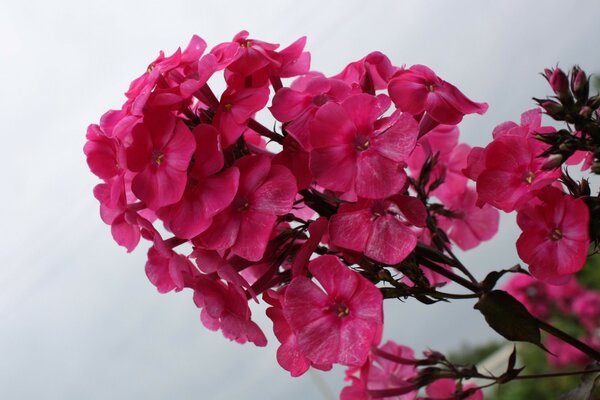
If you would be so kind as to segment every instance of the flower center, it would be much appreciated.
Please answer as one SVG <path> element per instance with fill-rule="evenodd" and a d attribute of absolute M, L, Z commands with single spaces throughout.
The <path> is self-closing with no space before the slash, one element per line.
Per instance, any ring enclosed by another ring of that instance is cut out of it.
<path fill-rule="evenodd" d="M 562 231 L 558 228 L 554 228 L 550 234 L 550 238 L 555 241 L 556 241 L 560 240 L 563 236 Z"/>
<path fill-rule="evenodd" d="M 243 47 L 248 48 L 252 47 L 252 44 L 250 40 L 245 40 L 240 43 L 240 47 Z"/>
<path fill-rule="evenodd" d="M 427 91 L 430 92 L 434 92 L 435 89 L 433 84 L 427 84 L 426 87 Z"/>
<path fill-rule="evenodd" d="M 228 112 L 232 109 L 233 105 L 230 103 L 226 103 L 228 104 L 223 105 L 223 110 L 224 112 Z"/>
<path fill-rule="evenodd" d="M 340 302 L 336 302 L 331 305 L 330 310 L 334 313 L 340 318 L 343 318 L 349 315 L 350 311 L 348 307 L 344 304 Z"/>
<path fill-rule="evenodd" d="M 312 101 L 316 106 L 320 106 L 328 102 L 328 96 L 325 94 L 321 94 L 316 96 L 315 96 Z"/>
<path fill-rule="evenodd" d="M 164 157 L 164 153 L 160 150 L 154 150 L 152 154 L 152 160 L 156 165 L 160 166 L 163 161 Z"/>
<path fill-rule="evenodd" d="M 535 177 L 535 175 L 532 171 L 528 171 L 523 174 L 522 180 L 528 184 L 532 184 L 533 181 Z"/>
<path fill-rule="evenodd" d="M 242 197 L 236 197 L 236 198 L 233 203 L 233 207 L 239 212 L 243 212 L 247 210 L 249 208 L 249 204 L 248 200 Z"/>
<path fill-rule="evenodd" d="M 364 135 L 358 135 L 355 140 L 355 149 L 360 152 L 364 151 L 368 149 L 370 145 L 370 141 L 368 136 Z"/>

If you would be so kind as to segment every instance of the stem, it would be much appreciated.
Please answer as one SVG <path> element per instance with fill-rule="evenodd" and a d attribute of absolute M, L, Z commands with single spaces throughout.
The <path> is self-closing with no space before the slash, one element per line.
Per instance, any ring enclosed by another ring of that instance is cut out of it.
<path fill-rule="evenodd" d="M 576 348 L 585 354 L 597 361 L 600 361 L 600 352 L 599 352 L 586 344 L 571 336 L 565 332 L 537 318 L 533 317 L 536 321 L 539 327 L 547 333 L 556 337 Z"/>
<path fill-rule="evenodd" d="M 590 373 L 600 372 L 600 368 L 595 369 L 584 370 L 574 371 L 570 371 L 551 373 L 540 374 L 524 375 L 519 375 L 511 380 L 524 380 L 529 379 L 546 378 L 555 377 L 568 376 L 579 375 L 583 374 Z"/>
<path fill-rule="evenodd" d="M 452 251 L 450 247 L 447 243 L 444 243 L 444 247 L 445 249 L 456 264 L 456 267 L 468 277 L 473 283 L 478 284 L 477 280 L 458 258 L 456 256 Z"/>
<path fill-rule="evenodd" d="M 248 127 L 256 132 L 262 136 L 266 137 L 275 142 L 283 145 L 283 137 L 277 134 L 264 126 L 255 120 L 251 118 L 248 122 Z"/>
<path fill-rule="evenodd" d="M 426 258 L 420 257 L 418 263 L 437 273 L 453 281 L 477 294 L 481 293 L 481 289 L 478 285 L 473 283 L 466 279 L 448 270 Z"/>

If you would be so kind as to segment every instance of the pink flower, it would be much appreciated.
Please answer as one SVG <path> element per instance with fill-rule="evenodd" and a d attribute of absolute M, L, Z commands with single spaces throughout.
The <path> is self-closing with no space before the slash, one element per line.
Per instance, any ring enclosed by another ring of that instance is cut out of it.
<path fill-rule="evenodd" d="M 123 147 L 116 138 L 107 137 L 99 125 L 93 124 L 88 127 L 86 137 L 87 141 L 84 147 L 84 150 L 89 168 L 95 175 L 102 179 L 107 180 L 124 173 L 126 168 L 126 161 Z"/>
<path fill-rule="evenodd" d="M 549 352 L 546 355 L 547 360 L 550 365 L 558 368 L 563 368 L 568 366 L 573 367 L 584 368 L 593 361 L 590 357 L 580 351 L 571 345 L 549 334 L 544 343 Z M 578 338 L 585 343 L 592 346 L 594 348 L 598 348 L 598 343 L 593 341 L 588 338 Z"/>
<path fill-rule="evenodd" d="M 231 204 L 224 210 L 215 216 L 210 227 L 195 238 L 194 243 L 199 246 L 207 249 L 223 251 L 230 249 L 232 253 L 251 261 L 257 261 L 261 259 L 265 251 L 270 236 L 278 216 L 286 214 L 291 210 L 297 190 L 295 179 L 288 169 L 280 165 L 271 165 L 270 159 L 266 156 L 246 156 L 236 161 L 235 167 L 239 168 L 240 174 L 238 190 Z"/>
<path fill-rule="evenodd" d="M 296 337 L 298 348 L 307 359 L 316 364 L 330 364 L 335 363 L 358 366 L 363 364 L 367 358 L 371 345 L 379 341 L 383 324 L 382 313 L 382 296 L 378 288 L 359 274 L 346 267 L 337 257 L 326 255 L 317 258 L 310 262 L 309 271 L 319 283 L 320 287 L 304 276 L 295 277 L 286 290 L 283 309 L 285 317 Z"/>
<path fill-rule="evenodd" d="M 228 42 L 220 44 L 214 47 L 211 52 L 217 59 L 219 69 L 226 68 L 235 73 L 244 76 L 248 76 L 269 65 L 281 66 L 276 59 L 274 51 L 279 47 L 279 45 L 248 38 L 249 34 L 247 31 L 241 31 L 233 38 L 232 42 Z"/>
<path fill-rule="evenodd" d="M 266 313 L 273 323 L 273 330 L 275 335 L 281 344 L 277 351 L 277 360 L 281 367 L 290 372 L 292 377 L 301 376 L 312 366 L 318 369 L 326 371 L 332 368 L 332 364 L 324 365 L 314 364 L 304 356 L 298 347 L 297 339 L 285 317 L 282 309 L 283 295 L 285 292 L 285 287 L 282 291 L 276 292 L 271 290 L 264 293 L 263 298 L 271 307 L 267 308 Z"/>
<path fill-rule="evenodd" d="M 116 243 L 126 248 L 128 252 L 133 251 L 137 246 L 140 240 L 140 229 L 138 225 L 138 215 L 127 207 L 124 183 L 122 177 L 118 177 L 107 183 L 98 184 L 94 189 L 94 195 L 100 203 L 100 214 L 102 219 L 106 224 L 111 225 L 111 233 Z"/>
<path fill-rule="evenodd" d="M 482 203 L 487 203 L 506 212 L 510 212 L 518 208 L 532 196 L 532 192 L 549 185 L 555 181 L 561 174 L 560 169 L 546 171 L 541 168 L 546 159 L 538 157 L 543 151 L 546 145 L 534 139 L 521 136 L 509 135 L 502 135 L 486 147 L 484 154 L 484 167 L 477 177 L 477 192 Z"/>
<path fill-rule="evenodd" d="M 219 106 L 216 111 L 213 122 L 222 135 L 222 143 L 225 148 L 235 143 L 237 140 L 247 128 L 248 121 L 254 114 L 265 106 L 269 97 L 269 89 L 265 87 L 259 88 L 250 88 L 237 90 L 227 89 L 222 95 Z"/>
<path fill-rule="evenodd" d="M 504 285 L 503 289 L 509 293 L 524 305 L 530 313 L 540 318 L 547 318 L 552 305 L 551 302 L 557 300 L 555 296 L 550 296 L 546 284 L 526 274 L 516 274 L 511 276 L 510 280 Z"/>
<path fill-rule="evenodd" d="M 213 216 L 220 212 L 230 205 L 237 191 L 238 186 L 239 172 L 235 166 L 217 174 L 224 167 L 224 157 L 221 149 L 218 131 L 210 125 L 200 124 L 192 132 L 195 138 L 196 148 L 193 166 L 188 174 L 187 184 L 182 198 L 176 203 L 159 209 L 158 215 L 164 222 L 166 227 L 178 237 L 190 239 L 207 229 L 211 224 Z"/>
<path fill-rule="evenodd" d="M 300 78 L 289 88 L 283 88 L 277 91 L 273 99 L 272 105 L 269 109 L 277 120 L 284 123 L 284 129 L 292 136 L 296 139 L 305 150 L 310 151 L 311 147 L 309 137 L 309 125 L 318 109 L 329 101 L 340 102 L 350 95 L 350 87 L 344 82 L 319 76 L 310 75 L 306 77 Z"/>
<path fill-rule="evenodd" d="M 360 370 L 360 378 L 352 376 L 355 371 L 351 367 L 347 372 L 348 377 L 345 379 L 351 381 L 351 385 L 344 388 L 340 395 L 340 400 L 369 400 L 380 397 L 371 396 L 369 392 L 374 391 L 385 391 L 390 394 L 384 397 L 389 400 L 414 400 L 418 387 L 409 381 L 417 375 L 413 350 L 408 347 L 396 344 L 392 341 L 388 341 L 381 347 L 373 351 L 367 362 Z"/>
<path fill-rule="evenodd" d="M 453 379 L 445 378 L 443 379 L 439 379 L 428 385 L 426 389 L 427 399 L 432 400 L 452 400 L 458 398 L 468 400 L 483 400 L 483 393 L 480 389 L 476 389 L 473 393 L 466 397 L 457 397 L 468 390 L 477 387 L 473 384 L 464 385 L 461 389 Z"/>
<path fill-rule="evenodd" d="M 375 199 L 388 197 L 399 192 L 406 182 L 406 175 L 403 168 L 405 161 L 415 146 L 417 135 L 417 125 L 413 118 L 406 114 L 398 115 L 388 118 L 377 119 L 388 107 L 377 97 L 365 94 L 358 94 L 347 98 L 341 104 L 327 103 L 318 110 L 310 126 L 310 137 L 312 148 L 310 156 L 310 168 L 317 183 L 326 188 L 334 191 L 355 193 L 361 197 Z"/>
<path fill-rule="evenodd" d="M 466 166 L 466 160 L 470 150 L 468 145 L 458 143 L 459 132 L 457 126 L 447 125 L 439 125 L 423 136 L 419 139 L 417 145 L 407 161 L 409 167 L 413 178 L 418 178 L 422 168 L 427 158 L 437 154 L 437 162 L 431 172 L 429 181 L 430 185 L 443 177 L 443 183 L 438 187 L 431 191 L 431 195 L 433 195 L 444 201 L 456 198 L 459 194 L 465 190 L 468 179 L 462 171 Z"/>
<path fill-rule="evenodd" d="M 516 243 L 518 253 L 521 259 L 529 264 L 530 273 L 537 278 L 551 283 L 561 281 L 578 271 L 584 266 L 590 241 L 588 230 L 589 226 L 589 210 L 583 200 L 566 195 L 556 188 L 548 187 L 537 193 L 541 204 L 531 204 L 522 209 L 517 216 L 517 223 L 523 231 Z"/>
<path fill-rule="evenodd" d="M 238 286 L 211 279 L 203 275 L 195 277 L 194 288 L 194 301 L 197 307 L 202 309 L 201 314 L 201 320 L 205 327 L 215 331 L 220 329 L 225 337 L 242 344 L 249 341 L 260 347 L 267 345 L 267 340 L 259 326 L 251 320 L 251 312 L 246 299 L 245 293 Z"/>
<path fill-rule="evenodd" d="M 151 209 L 156 210 L 160 207 L 175 203 L 181 199 L 186 185 L 187 175 L 187 169 L 195 149 L 195 142 L 193 136 L 183 121 L 177 120 L 175 116 L 164 110 L 157 110 L 144 116 L 144 122 L 135 126 L 133 132 L 133 143 L 127 150 L 127 165 L 130 170 L 139 173 L 133 178 L 132 185 L 133 193 Z"/>
<path fill-rule="evenodd" d="M 420 200 L 411 197 L 399 195 L 385 200 L 373 200 L 361 199 L 355 204 L 345 204 L 341 206 L 336 214 L 331 217 L 329 228 L 330 241 L 335 246 L 359 252 L 376 261 L 391 265 L 396 264 L 405 259 L 416 246 L 419 229 L 414 227 L 423 227 L 425 223 L 426 211 Z"/>
<path fill-rule="evenodd" d="M 489 106 L 485 103 L 476 103 L 471 101 L 454 86 L 438 77 L 434 72 L 424 65 L 415 65 L 407 70 L 400 70 L 390 82 L 388 89 L 392 100 L 400 110 L 416 115 L 420 114 L 426 111 L 430 117 L 440 124 L 456 125 L 461 121 L 464 115 L 472 113 L 484 114 Z"/>
<path fill-rule="evenodd" d="M 468 250 L 477 246 L 483 241 L 489 240 L 497 233 L 499 224 L 499 212 L 486 203 L 482 208 L 476 205 L 477 196 L 475 190 L 471 187 L 465 187 L 462 193 L 454 193 L 454 196 L 448 196 L 444 206 L 455 214 L 451 217 L 440 216 L 438 219 L 440 225 L 446 232 L 451 240 L 455 243 L 463 250 Z"/>
<path fill-rule="evenodd" d="M 580 322 L 586 329 L 589 334 L 595 334 L 596 329 L 600 326 L 600 293 L 595 291 L 586 291 L 575 299 L 572 305 L 572 312 L 579 318 Z"/>
<path fill-rule="evenodd" d="M 187 98 L 204 84 L 215 70 L 208 66 L 213 63 L 199 62 L 200 57 L 206 48 L 206 42 L 195 34 L 183 52 L 179 49 L 169 57 L 165 57 L 162 51 L 157 59 L 150 64 L 146 72 L 132 82 L 126 94 L 128 101 L 124 107 L 131 115 L 142 116 L 151 95 L 153 95 L 153 106 L 170 105 Z"/>
<path fill-rule="evenodd" d="M 399 68 L 392 65 L 387 56 L 380 52 L 376 51 L 369 54 L 361 60 L 348 64 L 342 72 L 332 77 L 333 79 L 337 79 L 345 82 L 354 88 L 358 88 L 364 92 L 373 94 L 377 90 L 381 90 L 387 88 L 389 82 L 394 74 Z"/>

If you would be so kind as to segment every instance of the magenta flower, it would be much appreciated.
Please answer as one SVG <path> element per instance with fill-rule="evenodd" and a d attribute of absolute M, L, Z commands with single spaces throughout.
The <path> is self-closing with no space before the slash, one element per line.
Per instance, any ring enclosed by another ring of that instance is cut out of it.
<path fill-rule="evenodd" d="M 529 270 L 534 277 L 552 283 L 562 281 L 578 271 L 584 266 L 590 241 L 588 230 L 590 217 L 588 208 L 583 200 L 565 194 L 553 187 L 548 187 L 539 192 L 538 197 L 541 203 L 530 204 L 521 210 L 517 216 L 517 223 L 523 231 L 516 243 L 518 253 L 521 259 L 529 264 Z"/>
<path fill-rule="evenodd" d="M 284 127 L 287 132 L 296 139 L 305 150 L 310 151 L 311 149 L 309 134 L 309 125 L 313 118 L 319 108 L 330 101 L 339 102 L 346 98 L 350 95 L 351 90 L 349 86 L 343 82 L 338 80 L 325 78 L 321 76 L 310 75 L 299 79 L 293 84 L 291 88 L 283 88 L 277 91 L 273 99 L 272 106 L 269 108 L 274 117 L 279 121 L 285 123 Z"/>
<path fill-rule="evenodd" d="M 251 342 L 260 347 L 267 345 L 267 340 L 259 326 L 251 320 L 251 312 L 245 294 L 238 286 L 211 279 L 203 275 L 195 277 L 194 301 L 197 307 L 201 309 L 201 320 L 205 327 L 214 331 L 220 329 L 225 337 L 242 344 L 247 342 Z"/>
<path fill-rule="evenodd" d="M 389 394 L 384 399 L 393 400 L 414 400 L 419 386 L 409 381 L 417 376 L 416 362 L 413 350 L 408 347 L 396 344 L 392 341 L 388 341 L 381 347 L 372 351 L 368 361 L 360 370 L 360 377 L 353 376 L 355 372 L 351 367 L 347 372 L 347 380 L 351 380 L 351 385 L 344 388 L 340 395 L 340 400 L 369 400 L 381 397 L 370 396 L 370 391 L 385 391 Z"/>
<path fill-rule="evenodd" d="M 396 114 L 389 118 L 376 119 L 387 109 L 386 97 L 380 98 L 365 94 L 358 94 L 349 97 L 340 104 L 327 103 L 318 110 L 310 126 L 310 138 L 312 149 L 310 156 L 310 168 L 317 183 L 326 188 L 334 191 L 355 193 L 360 197 L 375 199 L 388 197 L 399 192 L 406 182 L 406 175 L 403 168 L 405 161 L 415 146 L 417 137 L 417 125 L 413 118 L 406 114 Z"/>
<path fill-rule="evenodd" d="M 283 309 L 285 317 L 297 338 L 297 345 L 302 354 L 313 363 L 322 365 L 336 363 L 357 366 L 362 365 L 368 356 L 371 345 L 379 341 L 383 324 L 382 313 L 382 296 L 378 288 L 359 274 L 346 267 L 337 257 L 326 255 L 317 258 L 309 263 L 309 271 L 319 283 L 322 289 L 306 277 L 300 276 L 293 279 L 286 290 Z"/>
<path fill-rule="evenodd" d="M 159 57 L 149 65 L 146 72 L 131 83 L 126 95 L 128 100 L 124 108 L 132 115 L 141 116 L 151 95 L 161 93 L 153 99 L 157 101 L 152 105 L 169 105 L 180 101 L 202 86 L 214 72 L 213 68 L 206 69 L 207 63 L 200 62 L 202 68 L 198 68 L 200 57 L 206 48 L 206 42 L 195 34 L 183 52 L 179 49 L 169 57 L 165 57 L 161 50 Z"/>
<path fill-rule="evenodd" d="M 232 42 L 226 42 L 218 45 L 213 48 L 210 53 L 214 55 L 217 59 L 219 69 L 227 67 L 230 71 L 243 76 L 248 76 L 269 65 L 279 67 L 282 65 L 276 60 L 275 51 L 279 45 L 248 38 L 250 34 L 246 31 L 241 31 L 233 38 Z"/>
<path fill-rule="evenodd" d="M 549 293 L 548 287 L 545 283 L 526 274 L 514 274 L 506 284 L 502 288 L 514 297 L 525 306 L 530 313 L 540 318 L 547 318 L 551 307 L 551 301 L 555 301 L 558 299 Z"/>
<path fill-rule="evenodd" d="M 458 386 L 456 381 L 447 377 L 443 379 L 439 379 L 428 385 L 426 389 L 427 399 L 430 400 L 449 400 L 453 399 L 476 400 L 484 400 L 483 393 L 480 389 L 476 389 L 473 393 L 465 397 L 460 395 L 468 390 L 477 387 L 473 384 L 467 384 L 462 386 Z"/>
<path fill-rule="evenodd" d="M 195 238 L 194 243 L 199 246 L 207 249 L 223 251 L 231 249 L 231 253 L 251 261 L 257 261 L 262 258 L 278 215 L 284 215 L 291 210 L 297 190 L 295 179 L 288 169 L 280 165 L 271 165 L 271 160 L 266 156 L 247 156 L 238 160 L 235 165 L 240 171 L 238 191 L 230 206 L 215 216 L 210 227 Z"/>
<path fill-rule="evenodd" d="M 337 79 L 345 82 L 353 87 L 368 93 L 373 93 L 377 90 L 381 90 L 387 88 L 389 81 L 400 68 L 393 66 L 387 56 L 380 52 L 376 51 L 369 54 L 360 60 L 351 63 L 346 66 L 342 72 L 332 77 L 333 79 Z"/>
<path fill-rule="evenodd" d="M 175 203 L 181 199 L 186 185 L 187 175 L 187 169 L 195 149 L 195 142 L 193 136 L 183 121 L 176 119 L 174 115 L 166 111 L 155 111 L 144 116 L 144 122 L 135 126 L 133 130 L 133 143 L 127 150 L 127 163 L 130 170 L 139 173 L 133 178 L 132 185 L 133 193 L 151 209 L 156 210 L 160 207 Z"/>
<path fill-rule="evenodd" d="M 318 369 L 326 371 L 332 368 L 332 364 L 324 365 L 314 364 L 304 356 L 298 347 L 296 336 L 285 318 L 282 307 L 285 290 L 285 287 L 282 291 L 278 292 L 271 290 L 264 293 L 263 298 L 271 307 L 267 308 L 266 313 L 273 323 L 273 330 L 276 337 L 281 344 L 277 351 L 277 360 L 281 367 L 290 373 L 292 377 L 302 376 L 311 366 Z"/>
<path fill-rule="evenodd" d="M 94 195 L 100 203 L 100 214 L 101 218 L 106 224 L 111 225 L 111 233 L 115 241 L 120 245 L 126 248 L 128 252 L 133 251 L 138 244 L 141 238 L 137 218 L 137 214 L 127 208 L 125 189 L 122 177 L 118 177 L 107 183 L 98 184 L 94 189 Z"/>
<path fill-rule="evenodd" d="M 414 65 L 410 69 L 399 71 L 389 84 L 388 90 L 393 101 L 399 109 L 414 115 L 422 114 L 425 110 L 430 117 L 440 124 L 456 125 L 461 121 L 464 115 L 473 113 L 484 114 L 489 106 L 485 103 L 476 103 L 470 100 L 454 86 L 438 77 L 432 70 L 423 65 Z"/>
<path fill-rule="evenodd" d="M 477 246 L 483 241 L 489 240 L 497 233 L 499 224 L 499 214 L 497 210 L 486 204 L 481 207 L 476 206 L 477 196 L 475 190 L 471 187 L 465 187 L 463 192 L 454 193 L 454 196 L 448 196 L 445 206 L 454 214 L 453 217 L 447 218 L 441 215 L 438 219 L 440 225 L 446 232 L 451 240 L 455 243 L 463 250 L 468 250 Z"/>
<path fill-rule="evenodd" d="M 235 143 L 237 140 L 247 128 L 248 121 L 254 114 L 265 106 L 269 97 L 269 89 L 265 87 L 235 90 L 231 89 L 226 90 L 222 96 L 214 118 L 214 124 L 218 129 L 222 135 L 222 143 L 225 148 Z"/>
<path fill-rule="evenodd" d="M 107 180 L 112 178 L 125 172 L 126 164 L 125 154 L 122 147 L 116 138 L 107 137 L 99 125 L 93 124 L 88 127 L 86 137 L 87 141 L 84 147 L 84 151 L 89 168 L 95 175 L 102 179 Z"/>
<path fill-rule="evenodd" d="M 399 195 L 385 200 L 373 200 L 361 199 L 355 204 L 345 204 L 340 207 L 338 213 L 332 216 L 329 226 L 330 243 L 338 247 L 359 252 L 376 261 L 391 265 L 399 263 L 407 257 L 417 244 L 418 228 L 425 226 L 426 211 L 421 201 L 412 197 Z"/>
<path fill-rule="evenodd" d="M 237 168 L 233 167 L 217 174 L 224 167 L 224 158 L 221 149 L 218 131 L 210 125 L 200 124 L 192 132 L 195 138 L 196 148 L 193 166 L 189 173 L 186 187 L 182 198 L 177 203 L 158 209 L 158 215 L 164 222 L 166 227 L 178 237 L 190 239 L 207 229 L 212 221 L 212 217 L 230 205 L 237 191 L 238 186 L 239 172 Z"/>
<path fill-rule="evenodd" d="M 550 170 L 541 169 L 546 159 L 538 157 L 545 147 L 543 143 L 532 138 L 510 135 L 503 135 L 494 140 L 485 150 L 483 156 L 484 167 L 477 177 L 477 192 L 482 203 L 487 203 L 506 212 L 510 212 L 516 209 L 533 195 L 532 192 L 548 185 L 555 181 L 561 174 L 560 169 Z"/>

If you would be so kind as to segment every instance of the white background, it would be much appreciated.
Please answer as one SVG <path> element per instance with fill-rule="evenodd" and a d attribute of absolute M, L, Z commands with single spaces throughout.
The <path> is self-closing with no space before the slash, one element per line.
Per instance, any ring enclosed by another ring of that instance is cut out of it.
<path fill-rule="evenodd" d="M 320 399 L 335 398 L 343 385 L 341 368 L 329 374 L 311 373 L 294 380 L 275 363 L 275 340 L 265 349 L 236 345 L 201 326 L 190 293 L 159 295 L 144 275 L 145 246 L 129 255 L 112 241 L 109 228 L 101 222 L 91 188 L 99 181 L 89 172 L 82 151 L 86 127 L 108 109 L 120 107 L 130 81 L 141 74 L 162 48 L 169 54 L 197 33 L 211 46 L 231 39 L 239 30 L 248 29 L 254 38 L 287 45 L 300 36 L 308 35 L 307 49 L 312 53 L 312 68 L 331 75 L 374 49 L 385 52 L 396 65 L 424 63 L 476 101 L 487 101 L 491 106 L 486 116 L 468 116 L 461 126 L 464 140 L 473 145 L 483 145 L 490 140 L 493 127 L 504 120 L 518 120 L 520 112 L 532 107 L 531 97 L 549 94 L 539 71 L 557 64 L 567 69 L 576 62 L 589 72 L 600 71 L 598 46 L 600 5 L 597 1 L 295 1 L 153 1 L 135 2 L 33 1 L 13 2 L 2 0 L 0 7 L 0 213 L 2 224 L 0 239 L 0 399 Z M 386 336 L 421 351 L 428 347 L 444 350 L 497 338 L 473 309 L 470 301 L 424 307 L 410 301 L 386 303 Z M 509 267 L 518 261 L 513 246 L 518 234 L 511 217 L 505 217 L 498 238 L 463 257 L 480 278 L 491 268 Z M 270 323 L 257 308 L 254 316 L 272 340 Z"/>

